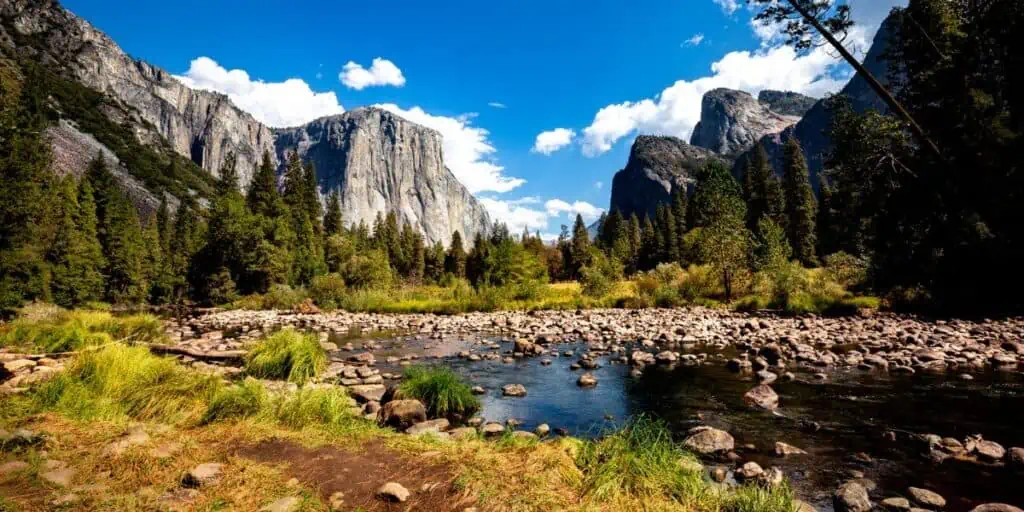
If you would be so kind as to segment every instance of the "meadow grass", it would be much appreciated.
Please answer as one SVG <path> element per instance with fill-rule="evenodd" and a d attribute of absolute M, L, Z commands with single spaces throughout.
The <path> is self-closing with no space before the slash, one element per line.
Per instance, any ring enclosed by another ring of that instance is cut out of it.
<path fill-rule="evenodd" d="M 254 377 L 283 380 L 303 386 L 327 367 L 327 355 L 320 345 L 316 335 L 301 333 L 291 328 L 287 328 L 263 338 L 247 355 L 245 366 L 246 373 Z"/>
<path fill-rule="evenodd" d="M 453 415 L 470 416 L 480 408 L 480 402 L 473 394 L 469 385 L 451 369 L 438 366 L 413 366 L 406 369 L 398 389 L 399 396 L 417 399 L 425 404 L 429 417 L 442 417 Z"/>
<path fill-rule="evenodd" d="M 149 343 L 162 340 L 165 336 L 161 322 L 157 317 L 147 314 L 115 316 L 105 311 L 79 310 L 69 311 L 54 307 L 35 306 L 26 309 L 15 320 L 0 328 L 0 346 L 45 353 L 67 352 L 120 340 L 136 343 Z"/>

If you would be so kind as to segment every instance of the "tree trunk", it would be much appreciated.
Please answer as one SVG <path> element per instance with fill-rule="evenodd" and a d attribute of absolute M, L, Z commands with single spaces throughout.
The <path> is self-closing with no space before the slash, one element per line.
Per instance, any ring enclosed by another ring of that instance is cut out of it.
<path fill-rule="evenodd" d="M 923 129 L 902 105 L 857 59 L 853 57 L 839 41 L 813 16 L 800 6 L 796 0 L 787 0 L 790 5 L 824 37 L 840 54 L 867 82 L 892 111 L 898 114 L 904 121 L 910 125 L 911 130 L 920 141 L 924 144 L 941 160 L 945 160 L 937 145 L 927 135 Z"/>

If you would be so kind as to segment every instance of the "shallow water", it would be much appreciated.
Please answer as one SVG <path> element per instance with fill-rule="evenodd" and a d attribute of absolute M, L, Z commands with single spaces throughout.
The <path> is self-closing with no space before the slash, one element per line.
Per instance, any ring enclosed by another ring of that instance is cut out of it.
<path fill-rule="evenodd" d="M 993 372 L 965 382 L 954 375 L 921 374 L 906 376 L 850 370 L 829 373 L 827 381 L 815 380 L 813 373 L 791 368 L 798 380 L 771 384 L 780 396 L 780 408 L 774 413 L 753 410 L 743 404 L 742 395 L 755 384 L 751 375 L 730 373 L 719 360 L 701 366 L 649 367 L 640 378 L 630 377 L 628 365 L 608 363 L 608 357 L 599 358 L 602 368 L 590 371 L 600 380 L 596 388 L 580 389 L 575 383 L 582 371 L 568 368 L 586 349 L 586 345 L 560 345 L 557 351 L 574 350 L 575 357 L 554 357 L 551 366 L 541 366 L 541 356 L 512 362 L 486 361 L 473 362 L 451 358 L 432 363 L 449 365 L 475 385 L 484 386 L 482 417 L 496 421 L 514 418 L 523 422 L 521 429 L 530 430 L 542 423 L 588 438 L 621 424 L 633 415 L 644 414 L 663 419 L 681 439 L 690 427 L 707 424 L 729 431 L 736 439 L 739 455 L 767 467 L 778 466 L 783 470 L 799 496 L 822 510 L 831 510 L 831 493 L 856 470 L 879 485 L 871 496 L 876 499 L 906 494 L 907 486 L 930 488 L 948 500 L 947 510 L 966 510 L 985 501 L 1024 505 L 1021 470 L 951 461 L 936 465 L 922 456 L 922 445 L 906 440 L 906 433 L 931 433 L 959 439 L 978 433 L 1007 447 L 1024 445 L 1024 378 L 1020 373 Z M 797 446 L 810 453 L 782 459 L 772 454 L 776 440 Z M 502 397 L 501 386 L 511 383 L 523 384 L 529 393 L 523 398 Z M 870 462 L 855 461 L 852 456 L 859 452 L 870 455 Z M 890 430 L 899 434 L 896 443 L 882 438 Z M 729 461 L 708 459 L 707 464 L 729 466 Z M 756 450 L 740 448 L 748 443 L 756 446 Z M 511 349 L 508 343 L 502 345 L 503 352 Z M 415 342 L 405 345 L 415 352 Z M 821 430 L 808 427 L 816 422 Z"/>

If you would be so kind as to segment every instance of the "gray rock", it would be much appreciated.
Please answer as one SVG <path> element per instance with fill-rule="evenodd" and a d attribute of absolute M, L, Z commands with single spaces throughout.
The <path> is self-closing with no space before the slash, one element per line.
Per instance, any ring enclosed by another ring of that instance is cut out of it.
<path fill-rule="evenodd" d="M 404 430 L 418 423 L 427 421 L 426 409 L 422 402 L 415 400 L 405 399 L 407 400 L 393 400 L 385 404 L 378 414 L 379 420 L 382 425 L 389 426 L 400 430 Z"/>
<path fill-rule="evenodd" d="M 1022 509 L 1011 505 L 999 503 L 991 503 L 985 504 L 972 508 L 970 512 L 1024 512 Z"/>
<path fill-rule="evenodd" d="M 524 386 L 520 384 L 509 384 L 504 386 L 503 387 L 503 395 L 511 397 L 519 397 L 526 396 L 527 392 Z"/>
<path fill-rule="evenodd" d="M 685 447 L 695 452 L 703 455 L 707 455 L 729 451 L 734 449 L 735 445 L 734 439 L 728 432 L 708 427 L 703 427 L 695 432 L 691 431 L 691 435 L 685 439 L 684 444 Z"/>
<path fill-rule="evenodd" d="M 720 88 L 706 92 L 703 97 L 701 108 L 701 119 L 695 127 L 690 140 L 691 145 L 706 148 L 723 155 L 735 155 L 747 150 L 766 135 L 779 133 L 798 122 L 801 117 L 782 115 L 772 111 L 769 106 L 758 101 L 749 94 L 743 91 Z"/>
<path fill-rule="evenodd" d="M 930 508 L 943 508 L 946 504 L 946 500 L 940 495 L 932 491 L 925 489 L 913 487 L 909 487 L 908 492 L 915 502 Z"/>
<path fill-rule="evenodd" d="M 860 483 L 851 481 L 844 484 L 837 489 L 833 495 L 833 506 L 836 512 L 869 512 L 872 508 L 872 504 L 869 497 L 868 492 Z"/>
<path fill-rule="evenodd" d="M 882 506 L 889 510 L 900 511 L 908 511 L 912 508 L 910 502 L 906 498 L 898 497 L 885 498 L 880 502 Z"/>
<path fill-rule="evenodd" d="M 1007 451 L 999 444 L 992 441 L 985 440 L 981 440 L 976 443 L 975 449 L 976 453 L 981 457 L 989 460 L 993 460 L 997 461 L 1003 459 Z"/>
<path fill-rule="evenodd" d="M 775 454 L 783 457 L 793 455 L 804 455 L 808 453 L 801 449 L 783 442 L 775 442 Z"/>
<path fill-rule="evenodd" d="M 195 467 L 186 474 L 183 480 L 183 485 L 190 487 L 201 487 L 217 480 L 220 476 L 223 469 L 223 464 L 217 463 L 204 463 Z"/>
<path fill-rule="evenodd" d="M 401 485 L 395 482 L 389 482 L 377 489 L 377 495 L 382 499 L 386 501 L 397 502 L 405 502 L 410 495 L 409 491 Z"/>
<path fill-rule="evenodd" d="M 63 467 L 59 467 L 49 471 L 43 472 L 39 474 L 39 478 L 46 482 L 56 486 L 65 487 L 69 487 L 76 472 L 73 468 Z"/>
<path fill-rule="evenodd" d="M 406 433 L 413 436 L 418 436 L 431 433 L 437 433 L 446 431 L 449 426 L 449 420 L 442 418 L 438 419 L 430 420 L 414 424 L 405 430 Z"/>
<path fill-rule="evenodd" d="M 505 428 L 501 423 L 491 422 L 484 425 L 481 430 L 483 434 L 487 437 L 491 437 L 498 436 L 504 433 Z"/>
<path fill-rule="evenodd" d="M 752 406 L 761 408 L 770 411 L 777 409 L 779 405 L 779 397 L 770 386 L 763 384 L 753 388 L 746 393 L 743 398 L 745 403 Z"/>
<path fill-rule="evenodd" d="M 538 437 L 545 437 L 549 434 L 551 430 L 549 425 L 545 423 L 546 424 L 541 424 L 537 426 L 534 432 Z"/>
<path fill-rule="evenodd" d="M 1010 455 L 1009 459 L 1011 464 L 1019 468 L 1024 467 L 1024 448 L 1018 447 L 1013 447 L 1009 449 Z"/>
<path fill-rule="evenodd" d="M 367 384 L 365 385 L 358 385 L 350 386 L 348 390 L 351 396 L 361 403 L 372 402 L 380 402 L 388 389 L 382 384 Z"/>
<path fill-rule="evenodd" d="M 735 472 L 737 480 L 744 482 L 756 480 L 759 477 L 764 473 L 763 468 L 755 462 L 751 461 L 743 464 L 742 467 Z"/>

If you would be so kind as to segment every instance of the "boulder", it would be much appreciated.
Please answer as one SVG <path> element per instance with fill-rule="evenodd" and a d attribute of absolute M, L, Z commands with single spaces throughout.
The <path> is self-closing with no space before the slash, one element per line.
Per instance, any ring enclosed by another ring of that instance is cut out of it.
<path fill-rule="evenodd" d="M 911 507 L 910 501 L 902 497 L 892 497 L 881 500 L 881 505 L 888 510 L 899 511 L 909 511 Z"/>
<path fill-rule="evenodd" d="M 998 461 L 1004 458 L 1006 451 L 1001 445 L 992 441 L 984 440 L 980 440 L 976 442 L 974 451 L 981 457 L 988 460 Z"/>
<path fill-rule="evenodd" d="M 755 480 L 765 473 L 762 467 L 755 462 L 751 461 L 743 464 L 743 466 L 735 472 L 736 480 L 743 482 L 750 482 Z"/>
<path fill-rule="evenodd" d="M 999 503 L 989 503 L 974 507 L 970 512 L 1024 512 L 1022 509 L 1011 505 Z"/>
<path fill-rule="evenodd" d="M 223 464 L 217 463 L 204 463 L 195 467 L 186 474 L 183 480 L 183 485 L 194 488 L 204 486 L 217 480 L 220 476 L 223 469 Z"/>
<path fill-rule="evenodd" d="M 403 400 L 393 400 L 384 405 L 378 415 L 380 423 L 387 426 L 393 427 L 399 430 L 405 430 L 417 423 L 425 422 L 427 420 L 426 409 L 423 403 L 418 400 L 405 399 Z"/>
<path fill-rule="evenodd" d="M 872 508 L 872 503 L 869 498 L 868 491 L 858 482 L 851 481 L 845 483 L 837 489 L 833 495 L 833 506 L 836 512 L 869 512 Z"/>
<path fill-rule="evenodd" d="M 691 430 L 691 435 L 685 439 L 684 446 L 692 451 L 704 455 L 726 452 L 733 450 L 735 445 L 734 439 L 728 432 L 708 427 L 706 428 L 701 428 L 695 432 Z"/>
<path fill-rule="evenodd" d="M 397 502 L 401 503 L 407 501 L 411 493 L 404 487 L 396 482 L 388 482 L 377 489 L 377 496 L 386 501 L 393 502 Z"/>
<path fill-rule="evenodd" d="M 359 402 L 362 403 L 373 401 L 380 402 L 387 391 L 387 388 L 381 384 L 367 384 L 365 385 L 355 385 L 348 388 L 349 394 Z"/>
<path fill-rule="evenodd" d="M 583 387 L 592 387 L 597 385 L 598 381 L 596 377 L 591 374 L 587 373 L 580 376 L 577 382 L 578 386 Z"/>
<path fill-rule="evenodd" d="M 430 420 L 414 424 L 405 430 L 406 433 L 413 436 L 418 436 L 430 433 L 438 433 L 446 431 L 449 426 L 449 420 L 442 418 L 440 419 Z"/>
<path fill-rule="evenodd" d="M 770 386 L 763 384 L 753 388 L 746 393 L 743 398 L 745 403 L 751 406 L 761 408 L 770 411 L 777 409 L 779 405 L 779 397 Z"/>
<path fill-rule="evenodd" d="M 804 455 L 808 453 L 801 449 L 783 442 L 775 442 L 775 452 L 777 456 L 783 457 L 793 455 Z"/>
<path fill-rule="evenodd" d="M 913 487 L 909 487 L 908 492 L 915 502 L 924 506 L 927 508 L 943 508 L 946 504 L 946 500 L 940 495 L 932 491 L 925 489 Z"/>
<path fill-rule="evenodd" d="M 501 424 L 496 422 L 491 422 L 484 425 L 481 430 L 485 437 L 494 437 L 502 435 L 505 431 L 505 427 Z"/>
<path fill-rule="evenodd" d="M 503 387 L 503 395 L 511 397 L 519 397 L 526 396 L 527 392 L 525 387 L 520 384 L 509 384 L 504 386 Z"/>

